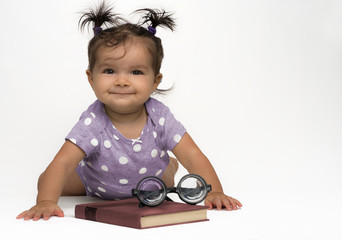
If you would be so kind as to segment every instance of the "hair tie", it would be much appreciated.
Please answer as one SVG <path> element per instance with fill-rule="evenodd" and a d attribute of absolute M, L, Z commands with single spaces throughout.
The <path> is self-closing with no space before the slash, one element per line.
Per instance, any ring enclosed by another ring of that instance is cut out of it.
<path fill-rule="evenodd" d="M 156 29 L 154 27 L 150 26 L 148 26 L 148 31 L 154 35 L 156 34 Z"/>
<path fill-rule="evenodd" d="M 100 27 L 94 27 L 93 30 L 95 35 L 97 35 L 101 33 L 102 32 L 102 28 Z"/>

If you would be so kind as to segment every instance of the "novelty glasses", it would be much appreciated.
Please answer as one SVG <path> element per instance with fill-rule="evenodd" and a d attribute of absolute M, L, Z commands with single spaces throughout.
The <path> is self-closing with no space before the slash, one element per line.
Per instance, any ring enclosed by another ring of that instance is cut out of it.
<path fill-rule="evenodd" d="M 181 179 L 176 187 L 167 188 L 164 182 L 160 178 L 152 176 L 145 177 L 138 182 L 136 189 L 132 189 L 132 194 L 138 198 L 140 202 L 140 207 L 144 206 L 148 206 L 153 207 L 161 204 L 165 200 L 170 200 L 167 196 L 168 193 L 177 193 L 182 201 L 189 204 L 196 204 L 204 200 L 209 192 L 211 191 L 211 185 L 208 185 L 205 180 L 201 176 L 194 174 L 188 174 Z"/>

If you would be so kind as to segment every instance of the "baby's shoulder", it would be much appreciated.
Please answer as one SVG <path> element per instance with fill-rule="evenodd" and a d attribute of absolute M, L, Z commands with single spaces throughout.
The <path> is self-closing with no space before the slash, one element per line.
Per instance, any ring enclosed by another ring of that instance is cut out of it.
<path fill-rule="evenodd" d="M 168 106 L 156 99 L 152 98 L 150 98 L 145 106 L 146 106 L 147 111 L 153 123 L 154 123 L 156 127 L 161 127 L 159 128 L 164 129 L 167 124 L 165 123 L 171 123 L 175 121 L 177 121 L 176 120 L 173 115 Z"/>
<path fill-rule="evenodd" d="M 106 126 L 106 120 L 105 116 L 106 116 L 104 108 L 102 103 L 98 100 L 97 100 L 89 106 L 81 115 L 79 119 L 79 123 L 82 127 L 83 128 L 88 130 L 89 131 L 101 133 L 105 128 Z"/>
<path fill-rule="evenodd" d="M 147 110 L 150 115 L 161 116 L 162 116 L 169 113 L 170 111 L 169 107 L 165 105 L 165 104 L 160 101 L 156 99 L 151 97 L 146 103 L 145 106 Z"/>

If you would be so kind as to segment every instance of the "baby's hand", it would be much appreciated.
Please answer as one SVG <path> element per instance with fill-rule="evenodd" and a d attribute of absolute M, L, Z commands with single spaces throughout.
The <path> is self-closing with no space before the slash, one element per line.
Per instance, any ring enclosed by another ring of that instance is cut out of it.
<path fill-rule="evenodd" d="M 215 208 L 219 210 L 225 208 L 229 211 L 233 210 L 237 210 L 238 208 L 242 207 L 242 205 L 238 200 L 228 196 L 223 193 L 219 192 L 210 192 L 204 202 L 207 207 L 208 205 L 209 209 L 211 209 Z"/>
<path fill-rule="evenodd" d="M 63 212 L 56 203 L 52 202 L 53 201 L 45 200 L 47 201 L 42 201 L 40 202 L 29 210 L 23 212 L 17 216 L 17 220 L 18 219 L 24 218 L 24 220 L 28 220 L 32 219 L 35 221 L 39 220 L 42 216 L 44 220 L 48 220 L 50 216 L 53 216 L 64 217 L 64 213 Z"/>

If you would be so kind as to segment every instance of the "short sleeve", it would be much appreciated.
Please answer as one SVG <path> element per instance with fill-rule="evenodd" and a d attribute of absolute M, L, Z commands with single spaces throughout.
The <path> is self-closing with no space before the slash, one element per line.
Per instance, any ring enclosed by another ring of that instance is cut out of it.
<path fill-rule="evenodd" d="M 101 136 L 98 129 L 95 117 L 97 117 L 92 113 L 84 112 L 77 123 L 76 124 L 72 129 L 65 139 L 70 141 L 72 142 L 79 147 L 85 152 L 86 156 L 89 156 L 95 152 L 97 152 L 99 147 L 99 143 L 101 142 L 100 136 L 101 138 Z"/>
<path fill-rule="evenodd" d="M 163 131 L 163 141 L 164 149 L 166 149 L 172 151 L 173 149 L 179 142 L 187 131 L 180 121 L 177 120 L 171 112 L 169 108 L 165 106 L 164 110 L 161 115 L 159 119 L 158 124 L 162 126 L 164 128 Z"/>

